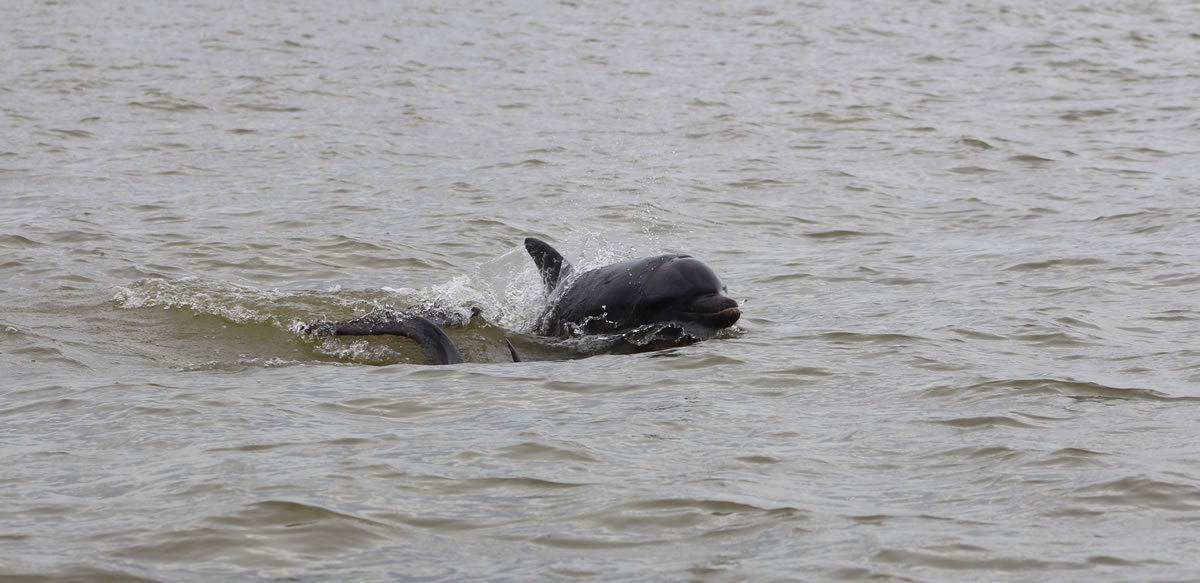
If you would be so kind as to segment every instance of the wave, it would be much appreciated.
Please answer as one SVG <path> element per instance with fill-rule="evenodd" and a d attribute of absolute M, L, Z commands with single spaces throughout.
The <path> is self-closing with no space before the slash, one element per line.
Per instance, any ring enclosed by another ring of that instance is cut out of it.
<path fill-rule="evenodd" d="M 142 539 L 113 553 L 116 557 L 154 563 L 187 559 L 200 561 L 208 559 L 251 568 L 278 568 L 306 564 L 310 556 L 337 553 L 357 553 L 376 545 L 386 543 L 392 527 L 375 521 L 316 505 L 282 500 L 269 500 L 245 506 L 232 512 L 208 517 L 202 525 L 138 538 Z M 287 547 L 288 553 L 273 552 L 281 546 Z"/>
<path fill-rule="evenodd" d="M 1134 387 L 1115 387 L 1094 382 L 1069 379 L 1033 378 L 1029 379 L 1011 379 L 990 381 L 964 386 L 937 386 L 923 391 L 922 396 L 934 398 L 951 397 L 969 400 L 1002 396 L 1037 395 L 1049 395 L 1062 396 L 1082 400 L 1134 400 L 1157 401 L 1200 401 L 1200 397 L 1188 396 L 1177 396 L 1153 389 Z"/>
<path fill-rule="evenodd" d="M 461 276 L 447 283 L 422 290 L 392 287 L 373 290 L 346 290 L 336 287 L 326 290 L 283 291 L 191 277 L 176 279 L 146 278 L 116 289 L 111 299 L 118 309 L 142 311 L 149 319 L 149 324 L 165 339 L 158 344 L 171 344 L 185 354 L 182 370 L 241 370 L 245 368 L 290 366 L 318 361 L 382 365 L 409 362 L 426 362 L 419 349 L 407 339 L 390 337 L 362 338 L 305 335 L 307 322 L 348 319 L 370 313 L 393 313 L 416 306 L 442 310 L 457 317 L 452 323 L 464 327 L 468 336 L 459 348 L 472 360 L 501 360 L 501 353 L 489 354 L 488 344 L 503 349 L 503 333 L 485 320 L 470 318 L 475 310 L 496 315 L 497 321 L 515 323 L 517 328 L 532 328 L 533 312 L 525 312 L 522 296 L 506 303 L 504 294 L 497 294 L 468 277 Z M 218 358 L 188 358 L 187 354 L 215 354 Z"/>

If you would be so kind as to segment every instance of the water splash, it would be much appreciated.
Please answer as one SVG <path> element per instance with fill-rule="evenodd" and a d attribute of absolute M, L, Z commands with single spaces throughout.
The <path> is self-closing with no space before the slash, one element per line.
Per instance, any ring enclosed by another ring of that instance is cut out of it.
<path fill-rule="evenodd" d="M 143 279 L 126 286 L 117 287 L 112 299 L 123 309 L 153 308 L 174 309 L 190 309 L 196 312 L 219 316 L 236 323 L 261 322 L 271 321 L 274 317 L 262 307 L 276 302 L 286 295 L 276 290 L 265 290 L 227 282 L 202 280 L 194 277 L 186 277 L 178 280 L 156 279 Z"/>

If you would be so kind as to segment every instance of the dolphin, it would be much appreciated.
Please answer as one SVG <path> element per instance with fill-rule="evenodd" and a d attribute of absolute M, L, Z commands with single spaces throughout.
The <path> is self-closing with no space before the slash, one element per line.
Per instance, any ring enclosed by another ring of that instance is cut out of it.
<path fill-rule="evenodd" d="M 536 328 L 539 334 L 560 337 L 585 334 L 616 334 L 650 324 L 676 325 L 696 339 L 707 338 L 718 330 L 732 326 L 741 317 L 737 301 L 725 295 L 726 288 L 710 267 L 690 255 L 670 254 L 624 261 L 576 274 L 573 266 L 556 250 L 544 241 L 531 237 L 525 239 L 524 244 L 542 277 L 550 302 L 539 318 Z"/>
<path fill-rule="evenodd" d="M 710 267 L 690 255 L 672 254 L 629 260 L 590 270 L 579 272 L 554 248 L 540 239 L 529 237 L 523 243 L 540 274 L 549 302 L 535 324 L 538 335 L 557 337 L 604 334 L 620 334 L 650 325 L 671 326 L 694 340 L 705 339 L 737 322 L 740 317 L 739 303 L 726 295 L 726 288 Z M 371 314 L 345 322 L 315 322 L 304 327 L 306 332 L 339 335 L 399 335 L 415 340 L 432 364 L 455 364 L 463 362 L 462 356 L 445 332 L 426 315 L 443 321 L 445 314 L 402 312 L 379 315 Z M 506 343 L 514 362 L 522 359 L 507 338 Z"/>

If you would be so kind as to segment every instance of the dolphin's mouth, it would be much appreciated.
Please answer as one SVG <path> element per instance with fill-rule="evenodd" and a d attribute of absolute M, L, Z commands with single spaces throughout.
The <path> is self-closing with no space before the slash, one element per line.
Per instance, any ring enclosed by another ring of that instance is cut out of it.
<path fill-rule="evenodd" d="M 711 296 L 695 303 L 681 314 L 686 320 L 715 329 L 726 328 L 737 322 L 740 317 L 740 309 L 735 300 L 722 296 Z"/>
<path fill-rule="evenodd" d="M 735 306 L 716 311 L 693 311 L 686 314 L 692 316 L 693 321 L 709 324 L 716 328 L 722 328 L 731 326 L 739 320 L 740 316 L 740 309 Z"/>

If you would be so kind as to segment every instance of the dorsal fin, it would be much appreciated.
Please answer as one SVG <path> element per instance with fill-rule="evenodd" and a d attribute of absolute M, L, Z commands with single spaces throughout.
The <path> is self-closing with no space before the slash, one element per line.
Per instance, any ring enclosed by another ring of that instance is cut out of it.
<path fill-rule="evenodd" d="M 521 362 L 522 360 L 517 351 L 510 341 L 505 337 L 505 342 L 510 352 L 513 362 Z"/>
<path fill-rule="evenodd" d="M 570 272 L 571 266 L 558 251 L 540 239 L 530 237 L 525 239 L 524 244 L 539 271 L 548 292 L 553 291 L 558 285 Z"/>

